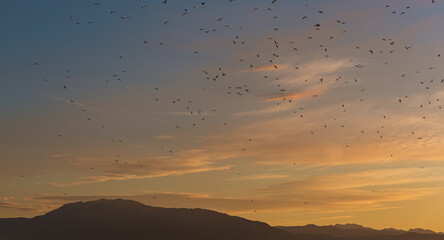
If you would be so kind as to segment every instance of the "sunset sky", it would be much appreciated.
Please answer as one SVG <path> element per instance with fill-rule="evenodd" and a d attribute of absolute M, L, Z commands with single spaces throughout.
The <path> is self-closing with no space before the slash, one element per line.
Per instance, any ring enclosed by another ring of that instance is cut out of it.
<path fill-rule="evenodd" d="M 206 208 L 278 225 L 355 223 L 375 228 L 425 228 L 444 232 L 444 108 L 444 1 L 420 0 L 317 0 L 313 1 L 279 0 L 272 4 L 272 0 L 168 0 L 165 5 L 162 0 L 83 0 L 79 1 L 57 0 L 7 0 L 0 4 L 0 218 L 31 217 L 43 214 L 68 202 L 108 198 L 134 199 L 148 205 L 166 207 Z"/>

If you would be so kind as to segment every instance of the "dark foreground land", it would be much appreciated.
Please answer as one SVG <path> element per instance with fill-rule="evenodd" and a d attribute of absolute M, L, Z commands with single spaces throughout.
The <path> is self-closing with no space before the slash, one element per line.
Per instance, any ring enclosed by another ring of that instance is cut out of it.
<path fill-rule="evenodd" d="M 0 240 L 6 239 L 11 240 L 140 240 L 153 240 L 157 239 L 168 240 L 178 239 L 209 240 L 303 240 L 353 240 L 357 239 L 378 240 L 444 240 L 444 235 L 420 229 L 405 231 L 392 229 L 376 230 L 352 224 L 319 227 L 314 225 L 310 225 L 299 227 L 272 227 L 265 223 L 246 219 L 204 209 L 184 209 L 151 207 L 134 201 L 118 199 L 114 200 L 102 200 L 97 201 L 70 203 L 44 215 L 28 219 L 24 218 L 0 219 Z"/>

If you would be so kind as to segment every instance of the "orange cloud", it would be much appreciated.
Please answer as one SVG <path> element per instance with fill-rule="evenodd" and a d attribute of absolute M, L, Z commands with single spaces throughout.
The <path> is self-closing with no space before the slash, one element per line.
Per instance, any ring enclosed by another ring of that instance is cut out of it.
<path fill-rule="evenodd" d="M 226 180 L 235 181 L 244 181 L 255 180 L 274 179 L 279 179 L 288 178 L 289 176 L 281 174 L 255 174 L 257 175 L 253 175 L 238 177 L 234 177 Z"/>
<path fill-rule="evenodd" d="M 394 169 L 390 169 L 367 171 L 363 171 L 341 174 L 335 174 L 313 177 L 306 178 L 289 182 L 274 185 L 269 188 L 264 188 L 259 191 L 264 192 L 293 193 L 299 191 L 338 191 L 354 189 L 373 188 L 385 188 L 396 185 L 430 182 L 440 182 L 444 181 L 444 177 L 437 174 L 438 172 L 442 171 L 442 168 L 432 168 L 428 169 L 412 168 L 398 168 Z"/>
<path fill-rule="evenodd" d="M 141 174 L 117 173 L 108 173 L 103 175 L 84 177 L 81 180 L 69 182 L 53 182 L 47 183 L 54 186 L 63 187 L 80 185 L 92 183 L 99 183 L 111 181 L 119 181 L 137 179 L 143 179 L 159 177 L 170 176 L 174 176 L 187 174 L 205 172 L 212 171 L 229 170 L 232 166 L 213 167 L 207 166 L 209 167 L 204 167 L 184 169 L 172 170 L 168 170 L 145 174 Z"/>

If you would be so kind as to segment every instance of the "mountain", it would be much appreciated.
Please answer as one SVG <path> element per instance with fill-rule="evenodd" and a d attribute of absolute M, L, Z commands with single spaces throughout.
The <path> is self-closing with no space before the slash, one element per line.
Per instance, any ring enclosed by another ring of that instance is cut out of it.
<path fill-rule="evenodd" d="M 371 228 L 367 228 L 360 225 L 351 224 L 343 225 L 318 226 L 311 224 L 305 226 L 285 227 L 277 227 L 287 231 L 293 234 L 305 234 L 309 235 L 316 234 L 322 234 L 335 237 L 363 237 L 385 235 L 400 235 L 406 232 L 398 230 L 393 229 L 377 230 Z"/>
<path fill-rule="evenodd" d="M 311 225 L 288 227 L 272 227 L 265 223 L 242 218 L 204 209 L 164 208 L 148 206 L 138 202 L 123 199 L 107 200 L 102 199 L 96 201 L 69 203 L 42 216 L 38 216 L 30 219 L 26 218 L 20 218 L 0 219 L 0 240 L 118 240 L 174 240 L 286 240 L 444 240 L 444 234 L 424 229 L 411 229 L 407 231 L 392 229 L 377 230 L 359 225 L 353 224 L 322 226 Z"/>
<path fill-rule="evenodd" d="M 355 224 L 350 224 L 340 225 L 340 224 L 325 226 L 318 226 L 311 224 L 304 226 L 278 226 L 277 228 L 288 231 L 297 239 L 312 240 L 444 240 L 444 233 L 437 233 L 430 230 L 418 229 L 410 229 L 409 231 L 399 230 L 391 228 L 381 229 L 383 230 L 377 230 L 359 225 Z"/>
<path fill-rule="evenodd" d="M 423 234 L 435 234 L 444 235 L 444 233 L 441 232 L 437 233 L 431 230 L 419 228 L 414 228 L 416 229 L 411 229 L 407 232 L 411 232 Z"/>
<path fill-rule="evenodd" d="M 63 206 L 42 216 L 38 216 L 30 219 L 23 218 L 7 219 L 0 219 L 0 239 L 17 240 L 118 240 L 144 240 L 148 239 L 153 240 L 158 239 L 167 240 L 172 239 L 215 240 L 251 240 L 255 239 L 266 240 L 289 240 L 294 239 L 292 235 L 286 231 L 274 228 L 265 223 L 250 220 L 204 209 L 186 209 L 151 207 L 138 202 L 120 199 L 112 200 L 103 200 L 71 203 Z"/>

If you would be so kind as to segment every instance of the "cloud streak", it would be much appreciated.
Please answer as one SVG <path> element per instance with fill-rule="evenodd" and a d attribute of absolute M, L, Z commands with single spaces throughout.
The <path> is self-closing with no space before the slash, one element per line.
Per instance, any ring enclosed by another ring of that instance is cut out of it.
<path fill-rule="evenodd" d="M 68 104 L 77 106 L 83 109 L 85 109 L 98 113 L 105 114 L 103 111 L 93 107 L 89 106 L 88 106 L 77 101 L 71 100 L 66 99 L 52 95 L 48 93 L 43 92 L 39 92 L 40 94 L 40 95 L 56 100 L 60 102 L 63 102 Z"/>
<path fill-rule="evenodd" d="M 32 207 L 27 204 L 24 204 L 12 202 L 0 202 L 0 208 L 9 209 L 17 210 L 22 211 L 28 211 L 35 212 L 39 210 L 38 208 Z"/>
<path fill-rule="evenodd" d="M 241 71 L 243 72 L 269 72 L 281 70 L 285 70 L 289 68 L 291 66 L 284 64 L 270 64 L 272 65 L 268 65 L 257 67 L 252 68 L 245 70 Z"/>

